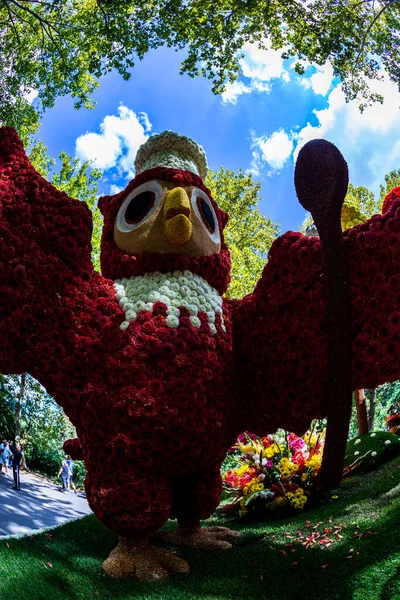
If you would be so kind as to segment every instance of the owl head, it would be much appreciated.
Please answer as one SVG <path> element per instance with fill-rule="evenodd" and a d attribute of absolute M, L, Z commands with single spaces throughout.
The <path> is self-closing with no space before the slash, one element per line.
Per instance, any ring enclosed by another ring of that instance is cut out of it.
<path fill-rule="evenodd" d="M 222 294 L 226 291 L 230 280 L 230 255 L 224 240 L 223 232 L 229 216 L 217 206 L 203 182 L 207 174 L 207 162 L 203 148 L 190 139 L 169 131 L 151 137 L 139 148 L 135 162 L 136 176 L 123 191 L 116 195 L 103 197 L 99 200 L 99 207 L 104 217 L 104 225 L 101 246 L 101 263 L 103 275 L 114 280 L 153 272 L 167 272 L 187 269 L 203 277 Z"/>

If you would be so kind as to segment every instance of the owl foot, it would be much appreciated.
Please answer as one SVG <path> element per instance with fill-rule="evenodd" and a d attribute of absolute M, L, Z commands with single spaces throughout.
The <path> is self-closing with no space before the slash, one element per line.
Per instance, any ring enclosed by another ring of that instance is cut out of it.
<path fill-rule="evenodd" d="M 188 573 L 190 570 L 189 564 L 174 553 L 168 550 L 150 545 L 146 539 L 136 543 L 120 536 L 118 546 L 112 550 L 109 556 L 103 563 L 102 568 L 107 575 L 114 578 L 134 577 L 141 581 L 157 581 L 167 579 L 170 573 Z"/>
<path fill-rule="evenodd" d="M 180 527 L 177 531 L 171 532 L 166 532 L 162 531 L 157 533 L 157 538 L 163 541 L 179 547 L 183 547 L 207 550 L 226 550 L 232 548 L 232 541 L 241 537 L 242 533 L 231 530 L 225 527 L 214 526 L 206 528 L 188 528 Z"/>

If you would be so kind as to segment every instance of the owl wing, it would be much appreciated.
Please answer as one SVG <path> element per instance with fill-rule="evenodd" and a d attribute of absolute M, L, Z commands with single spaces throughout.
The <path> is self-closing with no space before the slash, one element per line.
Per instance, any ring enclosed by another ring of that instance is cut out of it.
<path fill-rule="evenodd" d="M 326 417 L 326 394 L 328 349 L 326 303 L 319 237 L 305 237 L 300 233 L 289 232 L 276 240 L 270 249 L 268 262 L 253 293 L 243 299 L 233 316 L 233 341 L 236 365 L 241 385 L 241 396 L 247 401 L 248 430 L 264 434 L 280 427 L 300 434 L 306 430 L 312 419 Z M 352 318 L 352 389 L 371 388 L 400 378 L 400 262 L 400 189 L 384 207 L 384 214 L 375 215 L 364 223 L 344 232 L 347 261 Z"/>
<path fill-rule="evenodd" d="M 0 372 L 5 373 L 15 373 L 29 370 L 31 355 L 29 342 L 43 335 L 43 323 L 55 333 L 61 328 L 67 329 L 73 321 L 73 315 L 64 302 L 64 296 L 73 297 L 77 288 L 94 276 L 91 260 L 91 242 L 92 222 L 91 213 L 85 203 L 69 198 L 67 194 L 59 191 L 41 177 L 32 166 L 14 129 L 4 126 L 0 131 Z"/>

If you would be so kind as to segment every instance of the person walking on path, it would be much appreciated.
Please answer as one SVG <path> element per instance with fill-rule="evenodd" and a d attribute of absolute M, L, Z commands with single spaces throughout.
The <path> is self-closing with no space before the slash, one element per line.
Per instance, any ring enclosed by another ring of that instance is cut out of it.
<path fill-rule="evenodd" d="M 71 473 L 65 460 L 62 460 L 62 465 L 58 474 L 58 478 L 60 475 L 62 479 L 62 483 L 63 487 L 61 491 L 64 493 L 67 492 L 67 484 L 69 477 Z"/>
<path fill-rule="evenodd" d="M 69 469 L 71 474 L 70 475 L 67 482 L 67 489 L 70 490 L 70 485 L 74 491 L 75 495 L 77 492 L 74 482 L 73 484 L 73 463 L 71 457 L 68 455 L 66 455 L 66 463 Z"/>
<path fill-rule="evenodd" d="M 1 460 L 2 464 L 4 467 L 5 474 L 7 477 L 8 473 L 8 469 L 9 457 L 12 453 L 10 449 L 9 444 L 6 440 L 5 442 L 3 442 L 4 447 L 1 456 Z"/>
<path fill-rule="evenodd" d="M 11 450 L 13 457 L 13 461 L 12 465 L 13 469 L 14 485 L 14 489 L 20 490 L 20 465 L 23 458 L 23 448 L 19 443 L 16 447 L 15 444 L 11 446 Z"/>

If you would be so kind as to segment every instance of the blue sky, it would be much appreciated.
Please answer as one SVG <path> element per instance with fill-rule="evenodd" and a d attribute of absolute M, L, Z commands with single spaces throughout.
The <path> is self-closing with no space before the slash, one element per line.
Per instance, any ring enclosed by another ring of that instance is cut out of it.
<path fill-rule="evenodd" d="M 124 187 L 134 175 L 133 162 L 138 147 L 151 134 L 170 129 L 193 138 L 205 148 L 210 168 L 248 169 L 262 184 L 260 211 L 280 223 L 282 232 L 291 229 L 297 230 L 305 215 L 295 196 L 293 181 L 294 160 L 302 144 L 312 138 L 323 137 L 338 145 L 348 162 L 351 183 L 368 187 L 377 192 L 385 174 L 391 170 L 400 167 L 400 96 L 394 85 L 385 79 L 374 84 L 374 89 L 386 96 L 384 105 L 376 105 L 360 114 L 356 102 L 346 103 L 338 81 L 334 79 L 330 65 L 320 68 L 308 67 L 302 79 L 293 70 L 293 61 L 281 61 L 280 52 L 259 49 L 249 45 L 244 48 L 245 57 L 241 62 L 242 74 L 238 82 L 228 87 L 222 97 L 212 95 L 210 82 L 203 78 L 192 79 L 178 74 L 183 54 L 166 48 L 150 52 L 132 71 L 132 78 L 127 83 L 115 72 L 103 77 L 95 97 L 97 104 L 94 110 L 75 110 L 71 99 L 67 97 L 58 99 L 56 106 L 45 114 L 37 137 L 45 142 L 52 157 L 63 151 L 83 159 L 89 159 L 104 172 L 99 191 L 105 195 Z"/>

